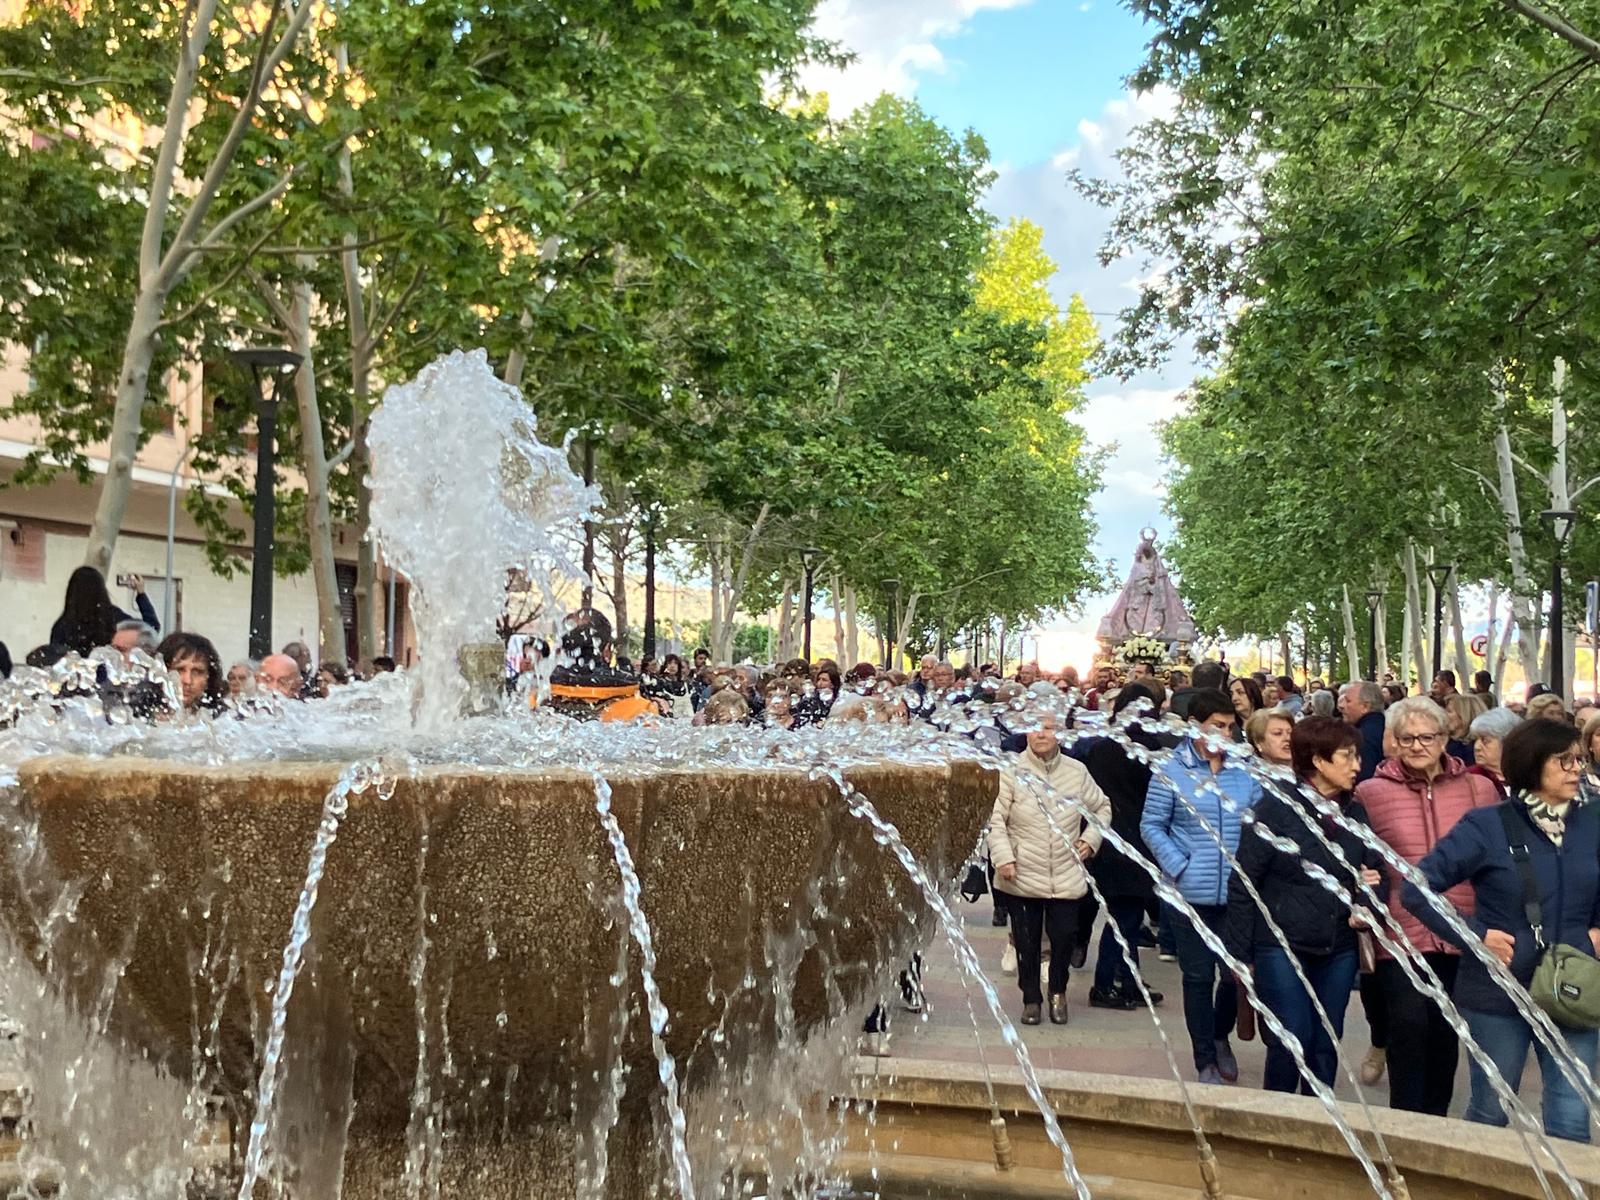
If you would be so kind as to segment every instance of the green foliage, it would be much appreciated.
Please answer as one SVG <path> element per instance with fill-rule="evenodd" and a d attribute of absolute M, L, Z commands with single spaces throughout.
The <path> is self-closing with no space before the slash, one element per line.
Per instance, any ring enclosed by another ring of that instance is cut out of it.
<path fill-rule="evenodd" d="M 995 229 L 980 200 L 992 177 L 981 140 L 945 130 L 913 103 L 889 96 L 839 117 L 791 90 L 799 66 L 830 53 L 811 39 L 812 0 L 588 0 L 562 5 L 354 0 L 322 14 L 283 64 L 219 191 L 213 213 L 241 215 L 168 296 L 154 379 L 182 364 L 203 364 L 208 418 L 187 440 L 213 485 L 187 497 L 218 570 L 229 570 L 252 489 L 250 383 L 225 365 L 230 344 L 282 339 L 296 289 L 309 291 L 314 375 L 336 520 L 361 522 L 362 427 L 382 388 L 454 346 L 486 345 L 494 362 L 526 358 L 522 384 L 546 438 L 590 445 L 618 527 L 654 521 L 661 544 L 678 541 L 732 574 L 749 549 L 744 607 L 761 607 L 797 578 L 800 547 L 821 548 L 827 575 L 857 590 L 868 613 L 885 608 L 887 577 L 921 598 L 909 636 L 932 637 L 994 614 L 1022 620 L 1066 603 L 1095 582 L 1087 514 L 1099 467 L 1074 423 L 1099 337 L 1079 297 L 1059 312 L 1036 226 Z M 106 435 L 133 300 L 153 137 L 114 147 L 102 136 L 105 113 L 155 128 L 162 121 L 182 23 L 124 0 L 89 0 L 72 8 L 33 0 L 0 33 L 0 200 L 17 218 L 0 232 L 0 339 L 31 346 L 37 387 L 15 404 L 44 427 L 44 445 L 16 482 L 45 477 L 52 459 L 88 474 L 87 449 Z M 221 144 L 249 77 L 250 12 L 220 9 L 195 94 L 203 98 L 187 142 L 203 157 Z M 306 496 L 293 469 L 308 435 L 287 395 L 279 416 L 281 562 L 293 569 L 307 561 Z M 148 432 L 168 419 L 165 390 L 153 384 L 144 407 Z M 269 206 L 247 207 L 268 183 L 292 172 L 292 185 Z M 764 659 L 769 648 L 741 625 L 735 652 Z"/>
<path fill-rule="evenodd" d="M 1113 210 L 1105 257 L 1139 256 L 1152 271 L 1109 356 L 1126 373 L 1160 360 L 1185 340 L 1217 364 L 1163 437 L 1173 467 L 1168 504 L 1179 529 L 1170 555 L 1203 627 L 1234 634 L 1272 634 L 1290 621 L 1325 629 L 1345 584 L 1358 599 L 1373 582 L 1399 597 L 1397 554 L 1409 537 L 1461 566 L 1462 578 L 1512 582 L 1502 520 L 1490 488 L 1497 478 L 1492 439 L 1502 420 L 1524 464 L 1517 469 L 1530 560 L 1536 573 L 1552 549 L 1530 514 L 1549 502 L 1539 477 L 1550 465 L 1550 385 L 1556 357 L 1581 365 L 1566 392 L 1576 431 L 1600 415 L 1592 380 L 1595 317 L 1600 314 L 1600 186 L 1596 186 L 1600 91 L 1595 59 L 1501 3 L 1421 4 L 1363 0 L 1311 7 L 1285 2 L 1137 0 L 1133 7 L 1155 23 L 1149 58 L 1135 83 L 1172 89 L 1172 112 L 1141 127 L 1123 157 L 1125 183 L 1078 182 Z M 1574 437 L 1568 447 L 1575 482 L 1600 468 L 1591 440 Z M 1582 2 L 1563 11 L 1581 29 L 1600 25 L 1600 6 Z M 1574 546 L 1580 556 L 1595 553 L 1585 529 Z"/>

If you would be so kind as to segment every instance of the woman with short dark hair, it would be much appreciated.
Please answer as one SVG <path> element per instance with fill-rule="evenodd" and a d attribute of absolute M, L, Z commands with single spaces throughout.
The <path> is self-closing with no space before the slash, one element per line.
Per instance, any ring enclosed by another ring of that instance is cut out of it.
<path fill-rule="evenodd" d="M 1366 824 L 1366 812 L 1351 794 L 1360 768 L 1359 736 L 1352 725 L 1314 714 L 1296 724 L 1291 735 L 1291 760 L 1298 784 L 1273 782 L 1267 785 L 1237 851 L 1238 870 L 1230 876 L 1224 940 L 1231 954 L 1252 968 L 1260 999 L 1299 1041 L 1308 1066 L 1317 1079 L 1332 1086 L 1337 1066 L 1337 1048 L 1317 1013 L 1316 1002 L 1325 1010 L 1336 1036 L 1342 1036 L 1345 1010 L 1358 968 L 1356 928 L 1368 921 L 1322 884 L 1321 878 L 1334 878 L 1353 895 L 1360 895 L 1356 874 L 1370 887 L 1381 886 L 1380 856 L 1363 842 L 1358 827 Z M 1287 1049 L 1268 1031 L 1264 1084 L 1266 1090 L 1312 1093 Z M 1275 937 L 1245 883 L 1248 878 L 1288 942 L 1288 951 Z M 1298 960 L 1311 991 L 1296 976 L 1294 960 Z M 1341 814 L 1338 820 L 1323 814 L 1330 806 Z"/>
<path fill-rule="evenodd" d="M 216 712 L 225 707 L 228 691 L 227 681 L 217 651 L 209 639 L 195 633 L 177 632 L 168 635 L 158 646 L 156 652 L 170 671 L 177 675 L 180 689 L 180 698 L 186 712 Z"/>
<path fill-rule="evenodd" d="M 1471 888 L 1474 906 L 1465 923 L 1525 989 L 1546 947 L 1560 944 L 1591 956 L 1600 955 L 1600 810 L 1577 799 L 1582 760 L 1577 729 L 1562 720 L 1527 720 L 1503 739 L 1500 767 L 1512 797 L 1504 804 L 1467 813 L 1417 866 L 1434 894 L 1466 882 Z M 1463 954 L 1453 995 L 1472 1035 L 1513 1090 L 1519 1087 L 1530 1049 L 1538 1059 L 1543 1092 L 1541 1109 L 1547 1135 L 1583 1142 L 1590 1141 L 1589 1108 L 1584 1096 L 1572 1087 L 1506 993 L 1474 953 Z M 1482 1068 L 1473 1059 L 1466 1119 L 1504 1127 L 1508 1120 Z M 1465 941 L 1414 883 L 1404 884 L 1404 905 L 1438 936 L 1466 948 Z M 1594 1073 L 1600 1030 L 1557 1025 L 1563 1038 L 1587 1072 Z M 1537 903 L 1540 934 L 1535 935 L 1529 900 Z M 1532 877 L 1532 896 L 1525 893 L 1524 872 Z"/>

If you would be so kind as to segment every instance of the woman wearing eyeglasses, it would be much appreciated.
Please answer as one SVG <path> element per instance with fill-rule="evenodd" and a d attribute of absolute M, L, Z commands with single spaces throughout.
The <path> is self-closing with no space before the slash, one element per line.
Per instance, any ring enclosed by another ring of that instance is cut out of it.
<path fill-rule="evenodd" d="M 1355 796 L 1365 809 L 1371 829 L 1402 858 L 1414 865 L 1428 855 L 1466 813 L 1498 803 L 1500 796 L 1490 779 L 1469 773 L 1462 761 L 1446 753 L 1447 723 L 1445 711 L 1427 697 L 1413 695 L 1393 705 L 1385 712 L 1386 730 L 1396 753 L 1379 764 L 1375 775 L 1357 786 Z M 1387 1048 L 1390 1106 L 1440 1116 L 1447 1115 L 1457 1068 L 1458 1039 L 1437 1006 L 1408 980 L 1401 966 L 1379 946 L 1376 971 L 1389 1016 Z M 1453 987 L 1461 956 L 1458 947 L 1430 930 L 1401 903 L 1401 878 L 1388 866 L 1388 907 L 1415 951 L 1426 960 L 1447 992 Z M 1458 884 L 1445 895 L 1460 912 L 1471 915 L 1473 900 L 1471 885 Z"/>
<path fill-rule="evenodd" d="M 1524 988 L 1529 986 L 1544 946 L 1559 944 L 1600 956 L 1600 811 L 1577 798 L 1583 761 L 1577 729 L 1565 722 L 1531 719 L 1506 736 L 1500 761 L 1512 799 L 1497 809 L 1467 814 L 1418 866 L 1433 891 L 1440 892 L 1466 881 L 1475 901 L 1467 923 Z M 1590 1137 L 1588 1103 L 1569 1083 L 1512 1002 L 1479 959 L 1464 954 L 1454 996 L 1473 1036 L 1514 1090 L 1518 1088 L 1531 1048 L 1538 1059 L 1543 1092 L 1541 1109 L 1548 1135 L 1587 1143 Z M 1471 1063 L 1471 1094 L 1466 1119 L 1504 1127 L 1508 1119 L 1478 1063 Z M 1407 883 L 1402 900 L 1440 937 L 1459 939 L 1417 886 Z M 1565 1041 L 1592 1075 L 1598 1040 L 1595 1028 L 1560 1028 Z M 1538 936 L 1529 915 L 1522 869 L 1513 860 L 1511 845 L 1527 847 L 1526 862 L 1538 900 Z"/>

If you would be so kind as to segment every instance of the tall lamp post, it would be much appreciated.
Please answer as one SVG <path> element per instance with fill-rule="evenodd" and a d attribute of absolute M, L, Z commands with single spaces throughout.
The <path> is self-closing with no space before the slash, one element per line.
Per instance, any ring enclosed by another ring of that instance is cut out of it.
<path fill-rule="evenodd" d="M 1541 512 L 1541 519 L 1551 527 L 1555 541 L 1551 585 L 1550 642 L 1551 676 L 1550 685 L 1553 692 L 1566 701 L 1563 656 L 1563 600 L 1562 589 L 1565 548 L 1578 514 L 1570 509 L 1552 509 Z"/>
<path fill-rule="evenodd" d="M 801 550 L 801 556 L 804 573 L 804 586 L 803 619 L 804 623 L 802 656 L 809 664 L 812 660 L 813 589 L 815 568 L 821 557 L 823 551 L 813 546 L 808 546 Z"/>
<path fill-rule="evenodd" d="M 232 362 L 249 368 L 254 383 L 257 424 L 257 459 L 256 466 L 248 656 L 258 660 L 272 652 L 272 605 L 275 511 L 275 439 L 279 389 L 303 363 L 300 355 L 288 349 L 273 347 L 243 347 L 229 352 Z"/>
<path fill-rule="evenodd" d="M 1433 625 L 1432 658 L 1431 665 L 1435 679 L 1442 668 L 1442 615 L 1443 593 L 1454 570 L 1454 564 L 1437 564 L 1426 567 L 1426 574 L 1433 588 L 1432 621 Z"/>
<path fill-rule="evenodd" d="M 899 579 L 886 579 L 880 582 L 890 600 L 887 628 L 884 669 L 892 669 L 894 664 L 896 636 L 898 632 L 895 627 L 898 613 Z"/>
<path fill-rule="evenodd" d="M 1369 652 L 1368 657 L 1369 671 L 1368 678 L 1375 683 L 1378 679 L 1379 673 L 1377 658 L 1377 628 L 1379 608 L 1384 598 L 1384 591 L 1374 589 L 1366 592 L 1366 600 L 1369 611 Z"/>

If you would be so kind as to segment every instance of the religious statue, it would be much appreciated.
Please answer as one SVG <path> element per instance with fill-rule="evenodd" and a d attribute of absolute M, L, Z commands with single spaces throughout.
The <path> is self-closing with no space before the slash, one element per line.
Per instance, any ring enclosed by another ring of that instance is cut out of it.
<path fill-rule="evenodd" d="M 1167 643 L 1186 645 L 1197 638 L 1197 630 L 1156 548 L 1156 531 L 1148 528 L 1142 531 L 1128 579 L 1116 601 L 1099 626 L 1098 636 L 1103 643 L 1120 643 L 1131 637 L 1147 637 Z"/>

